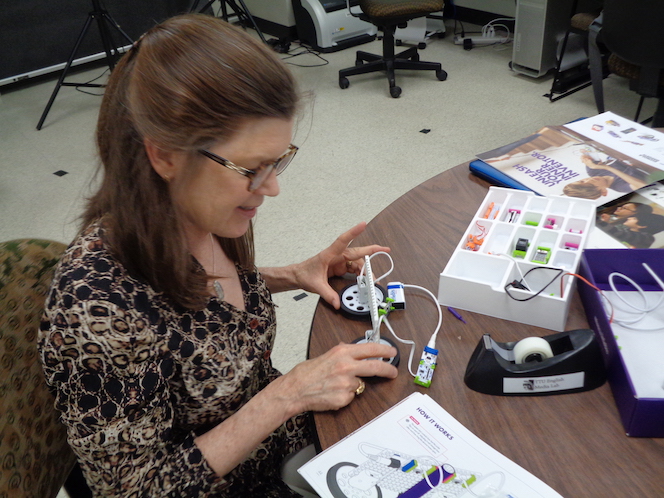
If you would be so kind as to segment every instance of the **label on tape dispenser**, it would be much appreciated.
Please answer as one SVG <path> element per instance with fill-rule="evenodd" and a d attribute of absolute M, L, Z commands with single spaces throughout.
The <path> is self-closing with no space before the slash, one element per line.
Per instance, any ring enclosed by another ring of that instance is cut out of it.
<path fill-rule="evenodd" d="M 512 394 L 544 392 L 550 392 L 574 389 L 583 388 L 585 380 L 585 372 L 578 372 L 576 373 L 564 374 L 551 376 L 523 378 L 507 377 L 503 379 L 503 392 L 506 394 Z"/>

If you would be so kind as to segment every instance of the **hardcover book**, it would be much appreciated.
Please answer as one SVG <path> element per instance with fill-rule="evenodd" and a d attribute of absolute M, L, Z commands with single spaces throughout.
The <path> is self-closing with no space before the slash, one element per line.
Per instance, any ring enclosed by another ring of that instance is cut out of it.
<path fill-rule="evenodd" d="M 559 195 L 590 199 L 600 206 L 647 186 L 664 178 L 664 134 L 611 113 L 607 112 L 596 116 L 573 122 L 563 126 L 547 126 L 530 136 L 496 149 L 476 155 L 485 165 L 483 169 L 485 177 L 505 175 L 522 186 L 544 196 Z"/>

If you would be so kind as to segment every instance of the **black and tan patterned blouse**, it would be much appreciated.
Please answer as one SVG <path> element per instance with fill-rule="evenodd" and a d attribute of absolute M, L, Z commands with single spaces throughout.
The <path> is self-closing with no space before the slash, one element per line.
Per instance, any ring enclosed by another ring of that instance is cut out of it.
<path fill-rule="evenodd" d="M 307 443 L 305 416 L 292 418 L 257 448 L 246 461 L 222 478 L 214 473 L 194 443 L 194 438 L 230 416 L 279 374 L 270 362 L 276 325 L 273 301 L 259 273 L 238 270 L 245 298 L 245 312 L 211 296 L 206 309 L 194 312 L 181 307 L 126 271 L 104 246 L 99 225 L 93 224 L 68 248 L 54 277 L 40 331 L 39 348 L 48 383 L 56 396 L 56 406 L 68 431 L 68 441 L 74 450 L 95 496 L 192 496 L 267 497 L 296 496 L 278 477 L 282 457 Z"/>

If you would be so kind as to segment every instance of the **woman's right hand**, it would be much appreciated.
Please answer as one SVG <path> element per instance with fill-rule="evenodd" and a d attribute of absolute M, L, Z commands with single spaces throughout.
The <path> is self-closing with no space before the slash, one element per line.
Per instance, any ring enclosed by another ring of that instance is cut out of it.
<path fill-rule="evenodd" d="M 299 364 L 286 374 L 279 377 L 269 384 L 246 403 L 234 414 L 207 432 L 197 437 L 195 442 L 214 471 L 220 476 L 224 476 L 229 472 L 277 428 L 291 417 L 307 411 L 322 411 L 339 409 L 351 402 L 360 383 L 360 377 L 377 376 L 395 378 L 398 370 L 380 358 L 396 356 L 396 349 L 383 344 L 367 343 L 363 344 L 339 344 L 323 355 Z"/>
<path fill-rule="evenodd" d="M 309 411 L 322 411 L 339 409 L 350 403 L 356 395 L 355 391 L 360 386 L 360 378 L 375 376 L 393 378 L 397 376 L 397 368 L 381 359 L 395 356 L 397 352 L 393 347 L 378 343 L 363 343 L 361 344 L 340 344 L 318 357 L 299 364 L 282 377 L 283 385 L 282 396 L 286 397 L 292 405 L 293 414 Z"/>

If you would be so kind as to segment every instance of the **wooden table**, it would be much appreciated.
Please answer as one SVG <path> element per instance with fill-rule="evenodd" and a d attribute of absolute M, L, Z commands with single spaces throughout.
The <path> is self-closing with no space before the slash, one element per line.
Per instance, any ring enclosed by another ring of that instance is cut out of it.
<path fill-rule="evenodd" d="M 463 311 L 466 325 L 444 310 L 443 326 L 437 340 L 439 352 L 438 365 L 431 387 L 427 389 L 415 385 L 407 367 L 408 347 L 400 345 L 402 358 L 397 380 L 367 379 L 366 391 L 347 407 L 335 412 L 316 413 L 314 417 L 320 448 L 325 449 L 415 391 L 428 393 L 453 416 L 483 440 L 568 498 L 652 498 L 664 496 L 664 440 L 626 437 L 608 384 L 589 392 L 537 397 L 506 397 L 481 394 L 467 388 L 463 381 L 466 365 L 482 334 L 488 333 L 499 342 L 515 341 L 528 336 L 545 336 L 552 331 Z M 489 185 L 470 174 L 466 163 L 436 176 L 397 199 L 376 217 L 354 244 L 379 243 L 391 247 L 395 268 L 388 280 L 423 286 L 437 294 L 439 276 L 485 195 Z M 316 357 L 340 342 L 349 342 L 364 335 L 368 322 L 349 320 L 321 301 L 317 307 L 312 326 L 308 357 Z M 425 294 L 409 290 L 406 296 L 408 309 L 390 314 L 390 322 L 399 336 L 417 341 L 416 362 L 436 324 L 437 316 L 433 302 Z M 570 308 L 566 330 L 589 327 L 577 295 Z M 386 260 L 376 257 L 371 263 L 377 276 L 388 270 Z M 349 284 L 348 280 L 338 279 L 332 283 L 339 290 Z"/>

